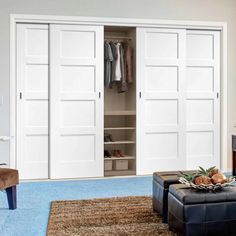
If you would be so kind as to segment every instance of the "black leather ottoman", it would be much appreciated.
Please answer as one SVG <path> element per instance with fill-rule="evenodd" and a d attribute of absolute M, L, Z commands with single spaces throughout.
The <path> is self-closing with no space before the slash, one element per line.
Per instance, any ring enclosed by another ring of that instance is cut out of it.
<path fill-rule="evenodd" d="M 168 198 L 169 186 L 172 184 L 180 184 L 178 180 L 181 173 L 192 173 L 197 171 L 174 171 L 158 172 L 154 172 L 153 175 L 153 207 L 154 211 L 158 212 L 162 217 L 162 219 L 163 223 L 167 223 L 168 209 Z"/>
<path fill-rule="evenodd" d="M 189 188 L 182 184 L 178 184 L 176 185 L 171 185 L 169 189 L 168 200 L 168 219 L 169 229 L 175 232 L 179 236 L 221 236 L 225 235 L 230 236 L 236 236 L 236 187 L 229 187 L 217 192 L 200 192 Z"/>

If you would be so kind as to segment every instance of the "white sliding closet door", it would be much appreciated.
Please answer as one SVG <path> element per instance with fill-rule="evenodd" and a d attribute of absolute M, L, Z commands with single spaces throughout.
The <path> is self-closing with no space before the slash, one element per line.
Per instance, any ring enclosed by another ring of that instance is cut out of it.
<path fill-rule="evenodd" d="M 21 179 L 37 179 L 48 178 L 48 25 L 40 24 L 17 24 L 17 107 L 17 143 L 16 147 L 17 163 L 17 167 L 19 170 Z"/>
<path fill-rule="evenodd" d="M 187 31 L 187 46 L 186 50 L 187 62 L 186 76 L 187 86 L 187 98 L 186 102 L 187 120 L 187 168 L 192 169 L 196 169 L 199 165 L 204 167 L 215 166 L 220 167 L 220 98 L 219 100 L 220 92 L 220 32 L 216 31 L 205 31 L 193 30 L 191 31 Z"/>
<path fill-rule="evenodd" d="M 155 171 L 160 170 L 174 170 L 185 169 L 186 163 L 186 158 L 185 137 L 186 133 L 185 110 L 185 60 L 186 30 L 182 29 L 168 29 L 146 28 L 137 28 L 137 87 L 139 95 L 137 98 L 137 138 L 138 142 L 137 147 L 137 174 L 150 174 Z"/>
<path fill-rule="evenodd" d="M 220 32 L 216 31 L 210 31 L 171 29 L 142 29 L 137 29 L 137 83 L 140 94 L 137 100 L 137 119 L 138 123 L 137 127 L 138 131 L 137 174 L 150 174 L 154 171 L 189 169 L 195 169 L 199 166 L 207 167 L 212 166 L 216 166 L 220 167 L 220 61 Z"/>
<path fill-rule="evenodd" d="M 51 77 L 50 88 L 51 86 L 50 95 L 51 100 L 50 109 L 50 155 L 51 159 L 50 168 L 51 178 L 65 178 L 94 177 L 103 176 L 103 77 L 103 26 L 61 25 L 50 25 L 50 73 Z"/>

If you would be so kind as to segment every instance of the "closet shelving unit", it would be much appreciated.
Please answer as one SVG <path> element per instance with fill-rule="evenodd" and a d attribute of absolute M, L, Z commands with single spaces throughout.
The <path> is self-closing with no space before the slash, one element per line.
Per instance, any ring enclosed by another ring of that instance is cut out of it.
<path fill-rule="evenodd" d="M 114 176 L 131 175 L 135 175 L 136 171 L 135 170 L 135 159 L 136 161 L 135 152 L 136 141 L 135 138 L 136 128 L 134 124 L 131 126 L 125 126 L 129 120 L 135 120 L 136 116 L 134 111 L 130 112 L 131 111 L 120 111 L 106 112 L 110 115 L 105 114 L 105 125 L 107 125 L 113 120 L 114 120 L 113 124 L 109 127 L 105 126 L 104 131 L 105 133 L 110 132 L 114 138 L 114 142 L 104 142 L 104 148 L 110 151 L 114 149 L 121 149 L 124 154 L 124 157 L 115 157 L 113 156 L 109 158 L 105 158 L 104 161 L 107 162 L 112 161 L 112 170 L 105 170 L 105 176 Z M 116 162 L 122 160 L 126 160 L 128 163 L 128 170 L 115 170 Z M 125 141 L 120 139 L 126 137 Z M 125 125 L 122 128 L 121 125 Z M 117 126 L 113 125 L 117 124 Z M 110 114 L 113 113 L 113 115 Z"/>
<path fill-rule="evenodd" d="M 104 99 L 105 104 L 104 119 L 104 133 L 108 133 L 112 135 L 113 141 L 111 142 L 104 142 L 104 149 L 109 151 L 112 155 L 115 149 L 121 150 L 125 157 L 117 157 L 113 156 L 109 158 L 104 158 L 105 165 L 104 176 L 113 176 L 136 175 L 136 104 L 135 98 L 136 96 L 136 88 L 135 73 L 133 76 L 133 83 L 129 84 L 129 88 L 127 92 L 123 93 L 117 93 L 117 89 L 115 85 L 112 89 L 108 88 L 105 88 L 105 95 Z M 104 36 L 105 40 L 110 41 L 117 42 L 128 41 L 132 46 L 135 50 L 135 29 L 128 27 L 105 27 L 105 32 Z M 118 162 L 123 162 L 121 161 L 128 163 L 128 168 L 122 170 L 116 168 Z M 112 170 L 106 170 L 106 165 L 108 162 L 111 164 Z M 133 57 L 133 62 L 135 62 L 135 57 Z"/>

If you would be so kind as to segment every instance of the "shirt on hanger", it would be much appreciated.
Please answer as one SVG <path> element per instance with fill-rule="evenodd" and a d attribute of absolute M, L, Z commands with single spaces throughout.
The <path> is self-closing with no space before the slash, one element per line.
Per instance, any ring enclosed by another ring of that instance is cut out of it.
<path fill-rule="evenodd" d="M 112 64 L 112 80 L 113 82 L 117 81 L 121 81 L 121 75 L 120 58 L 120 43 L 115 44 L 114 42 L 110 42 L 110 44 L 112 51 L 114 60 Z"/>

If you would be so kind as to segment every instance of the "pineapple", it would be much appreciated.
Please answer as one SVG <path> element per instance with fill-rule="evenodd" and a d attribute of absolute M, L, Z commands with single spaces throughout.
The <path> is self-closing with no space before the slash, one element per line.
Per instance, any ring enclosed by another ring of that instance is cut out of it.
<path fill-rule="evenodd" d="M 215 170 L 215 167 L 211 167 L 211 168 L 205 170 L 204 168 L 200 167 L 199 166 L 198 174 L 194 179 L 194 183 L 197 185 L 202 185 L 200 184 L 208 185 L 212 184 L 211 177 L 210 179 L 209 174 L 214 168 Z"/>
<path fill-rule="evenodd" d="M 181 176 L 185 178 L 187 181 L 192 182 L 196 174 L 197 173 L 187 174 L 181 173 L 182 175 Z"/>
<path fill-rule="evenodd" d="M 199 175 L 194 178 L 194 183 L 197 185 L 201 185 L 202 184 L 207 185 L 212 184 L 211 180 L 212 179 L 207 176 L 201 175 Z"/>
<path fill-rule="evenodd" d="M 200 166 L 199 167 L 198 173 L 202 175 L 210 177 L 210 175 L 213 171 L 218 170 L 214 167 L 216 166 L 212 167 L 208 168 L 210 169 L 205 169 Z"/>

